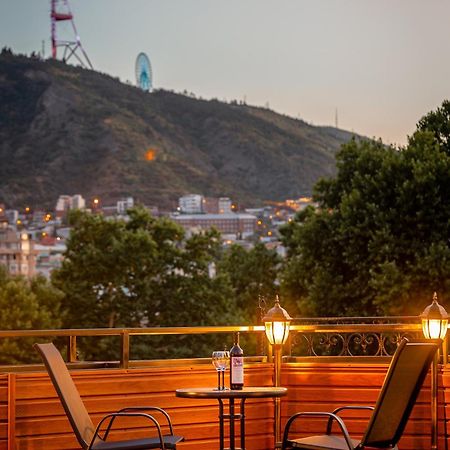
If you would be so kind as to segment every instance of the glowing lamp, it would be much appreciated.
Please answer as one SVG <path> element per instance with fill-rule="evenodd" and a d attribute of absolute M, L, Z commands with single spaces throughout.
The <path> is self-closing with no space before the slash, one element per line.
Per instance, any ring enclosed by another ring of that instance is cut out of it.
<path fill-rule="evenodd" d="M 265 333 L 271 345 L 276 346 L 282 346 L 286 341 L 289 334 L 290 323 L 292 319 L 289 315 L 287 311 L 280 306 L 279 299 L 277 295 L 274 307 L 270 309 L 262 319 L 265 324 Z"/>
<path fill-rule="evenodd" d="M 433 300 L 432 304 L 425 308 L 425 309 L 421 315 L 422 324 L 422 328 L 425 338 L 430 339 L 444 339 L 446 335 L 447 331 L 448 323 L 448 314 L 444 308 L 438 303 L 437 298 L 437 293 L 435 292 L 433 296 Z"/>

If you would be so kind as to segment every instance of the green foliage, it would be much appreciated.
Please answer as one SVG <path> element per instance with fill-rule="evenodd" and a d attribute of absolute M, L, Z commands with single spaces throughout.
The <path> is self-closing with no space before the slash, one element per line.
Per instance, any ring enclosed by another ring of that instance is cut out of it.
<path fill-rule="evenodd" d="M 129 210 L 129 221 L 117 220 L 108 220 L 98 215 L 76 212 L 70 218 L 73 229 L 67 244 L 66 256 L 61 268 L 54 273 L 53 281 L 65 294 L 64 305 L 67 311 L 66 327 L 100 327 L 185 326 L 230 324 L 239 320 L 239 315 L 231 298 L 231 291 L 224 276 L 209 277 L 209 266 L 216 260 L 220 247 L 218 232 L 210 231 L 185 239 L 183 229 L 168 219 L 154 219 L 142 207 Z M 162 338 L 160 344 L 149 347 L 144 345 L 136 353 L 141 357 L 165 357 L 171 350 L 162 346 Z M 104 342 L 96 346 L 85 346 L 85 356 L 116 356 Z M 192 347 L 188 338 L 177 350 L 187 356 L 199 350 Z"/>
<path fill-rule="evenodd" d="M 257 243 L 252 249 L 246 250 L 238 245 L 232 245 L 225 252 L 223 257 L 218 266 L 218 272 L 222 273 L 228 277 L 232 287 L 233 292 L 233 296 L 236 300 L 238 307 L 244 311 L 246 319 L 251 324 L 259 323 L 258 299 L 260 296 L 268 299 L 273 299 L 277 290 L 276 282 L 278 269 L 281 262 L 281 259 L 274 250 L 269 250 L 261 243 Z"/>
<path fill-rule="evenodd" d="M 42 277 L 37 277 L 31 281 L 21 277 L 13 277 L 8 275 L 4 269 L 0 266 L 0 309 L 2 313 L 0 317 L 0 329 L 4 330 L 51 329 L 61 327 L 60 304 L 62 294 Z M 0 341 L 0 364 L 16 364 L 32 362 L 36 360 L 32 349 L 32 345 L 36 339 L 32 338 L 14 339 L 5 338 Z"/>
<path fill-rule="evenodd" d="M 319 208 L 311 208 L 297 215 L 296 220 L 282 230 L 283 240 L 288 249 L 288 258 L 283 274 L 283 293 L 296 304 L 302 315 L 338 316 L 342 315 L 417 314 L 429 303 L 435 290 L 440 294 L 440 298 L 445 301 L 450 287 L 450 251 L 448 238 L 450 231 L 450 154 L 446 148 L 449 129 L 449 103 L 445 101 L 443 107 L 419 121 L 419 128 L 405 149 L 398 150 L 373 141 L 359 142 L 353 141 L 343 147 L 337 157 L 338 174 L 336 178 L 319 182 L 316 186 L 315 198 Z"/>

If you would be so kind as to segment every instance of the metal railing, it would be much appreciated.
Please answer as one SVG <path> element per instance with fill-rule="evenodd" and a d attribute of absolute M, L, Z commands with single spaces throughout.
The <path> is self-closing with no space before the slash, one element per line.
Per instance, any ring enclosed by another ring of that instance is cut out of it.
<path fill-rule="evenodd" d="M 388 317 L 354 318 L 338 317 L 340 318 L 320 318 L 296 319 L 292 322 L 289 340 L 284 349 L 287 361 L 294 361 L 306 358 L 338 358 L 346 357 L 350 358 L 362 356 L 373 357 L 388 357 L 393 354 L 398 343 L 404 336 L 412 338 L 422 337 L 420 323 L 417 317 Z M 99 337 L 114 336 L 120 338 L 120 358 L 114 365 L 109 362 L 97 363 L 109 367 L 116 366 L 129 369 L 131 363 L 136 364 L 129 358 L 133 337 L 140 336 L 168 336 L 223 334 L 231 334 L 237 331 L 259 336 L 260 341 L 264 341 L 264 326 L 219 326 L 177 327 L 119 328 L 32 330 L 0 330 L 0 345 L 3 339 L 40 338 L 65 338 L 66 345 L 67 363 L 78 363 L 78 337 Z M 260 353 L 256 360 L 265 361 L 272 356 L 269 346 Z M 448 351 L 447 342 L 443 344 L 443 363 L 448 364 Z M 159 364 L 170 363 L 167 359 Z M 7 366 L 0 366 L 4 371 Z"/>

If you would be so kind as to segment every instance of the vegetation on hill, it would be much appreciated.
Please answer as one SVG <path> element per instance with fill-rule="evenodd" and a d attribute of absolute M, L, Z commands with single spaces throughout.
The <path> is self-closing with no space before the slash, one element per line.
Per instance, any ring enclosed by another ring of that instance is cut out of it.
<path fill-rule="evenodd" d="M 146 93 L 109 76 L 51 60 L 41 61 L 4 52 L 0 56 L 0 201 L 18 207 L 25 205 L 53 207 L 59 194 L 82 194 L 87 200 L 98 197 L 106 204 L 125 196 L 132 196 L 144 204 L 173 207 L 177 198 L 187 193 L 201 193 L 207 196 L 229 196 L 242 205 L 256 205 L 264 200 L 281 200 L 309 194 L 318 178 L 335 174 L 335 154 L 341 144 L 350 140 L 351 134 L 341 130 L 311 126 L 302 121 L 277 114 L 272 111 L 233 102 L 207 101 L 162 90 Z"/>

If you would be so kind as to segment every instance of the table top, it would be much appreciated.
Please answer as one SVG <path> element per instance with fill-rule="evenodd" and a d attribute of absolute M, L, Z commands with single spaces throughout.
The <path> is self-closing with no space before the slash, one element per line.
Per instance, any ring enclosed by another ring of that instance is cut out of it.
<path fill-rule="evenodd" d="M 245 387 L 241 390 L 232 390 L 228 389 L 224 390 L 217 390 L 217 388 L 192 388 L 178 389 L 175 391 L 177 397 L 190 398 L 258 398 L 281 397 L 287 394 L 287 388 L 283 387 L 274 387 L 268 386 L 266 387 Z"/>

